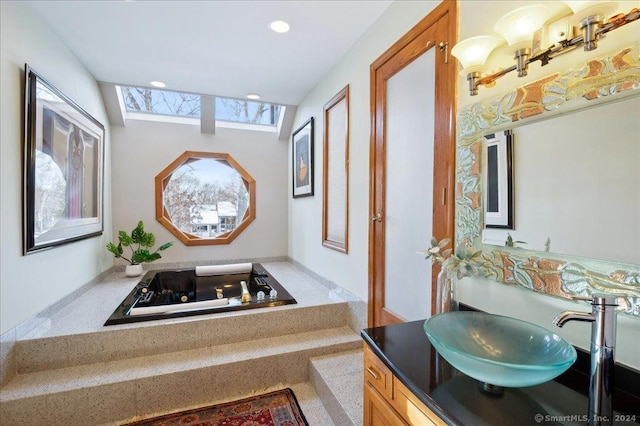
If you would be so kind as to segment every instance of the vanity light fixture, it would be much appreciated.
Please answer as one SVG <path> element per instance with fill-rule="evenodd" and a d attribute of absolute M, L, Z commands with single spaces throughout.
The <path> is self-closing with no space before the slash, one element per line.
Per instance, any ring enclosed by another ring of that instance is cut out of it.
<path fill-rule="evenodd" d="M 285 33 L 289 31 L 290 29 L 290 25 L 286 22 L 282 20 L 275 20 L 269 24 L 270 29 L 275 32 L 278 33 Z"/>
<path fill-rule="evenodd" d="M 149 84 L 154 87 L 161 88 L 167 87 L 166 86 L 166 84 L 164 82 L 158 81 L 150 81 Z"/>
<path fill-rule="evenodd" d="M 259 95 L 254 93 L 250 93 L 246 95 L 246 98 L 253 100 L 258 100 L 262 97 Z"/>
<path fill-rule="evenodd" d="M 531 55 L 531 48 L 535 32 L 539 30 L 549 17 L 549 10 L 547 6 L 540 4 L 536 4 L 516 9 L 508 13 L 498 20 L 494 27 L 494 31 L 501 35 L 514 50 L 514 57 L 519 78 L 528 75 L 527 69 L 528 61 Z"/>
<path fill-rule="evenodd" d="M 584 39 L 584 50 L 587 51 L 595 50 L 597 47 L 598 35 L 597 30 L 604 24 L 605 18 L 611 14 L 617 7 L 617 3 L 609 1 L 608 2 L 596 1 L 582 1 L 568 0 L 563 2 L 569 6 L 574 14 L 572 19 L 579 27 Z"/>
<path fill-rule="evenodd" d="M 463 65 L 462 75 L 466 74 L 469 82 L 469 91 L 471 96 L 477 95 L 479 86 L 492 87 L 500 77 L 517 70 L 519 77 L 527 76 L 528 64 L 539 60 L 543 67 L 553 58 L 583 45 L 585 51 L 595 50 L 600 36 L 639 19 L 640 9 L 634 8 L 626 14 L 620 14 L 607 18 L 617 7 L 617 3 L 610 1 L 572 1 L 568 0 L 563 2 L 572 10 L 573 14 L 569 19 L 571 29 L 564 40 L 559 41 L 546 48 L 539 48 L 536 52 L 532 46 L 539 44 L 539 34 L 545 29 L 544 25 L 548 17 L 548 8 L 544 5 L 533 5 L 520 8 L 506 14 L 496 22 L 494 30 L 502 36 L 513 50 L 516 64 L 488 75 L 482 76 L 482 70 L 488 57 L 499 43 L 492 44 L 487 36 L 472 37 L 456 44 L 451 52 Z M 579 35 L 573 36 L 573 26 L 579 28 Z"/>
<path fill-rule="evenodd" d="M 459 75 L 466 75 L 469 82 L 469 89 L 472 95 L 477 94 L 477 86 L 475 82 L 481 75 L 485 63 L 489 55 L 500 42 L 498 38 L 492 36 L 483 35 L 469 38 L 458 43 L 452 49 L 451 54 L 457 58 L 462 65 L 463 69 Z"/>

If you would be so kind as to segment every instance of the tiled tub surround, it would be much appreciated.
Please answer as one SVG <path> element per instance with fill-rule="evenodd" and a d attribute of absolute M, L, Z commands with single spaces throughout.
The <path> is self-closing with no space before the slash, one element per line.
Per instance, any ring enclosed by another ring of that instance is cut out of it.
<path fill-rule="evenodd" d="M 233 398 L 253 390 L 275 386 L 279 383 L 301 383 L 309 380 L 308 358 L 360 348 L 359 336 L 347 324 L 363 324 L 364 318 L 352 319 L 350 312 L 365 312 L 364 303 L 349 295 L 329 288 L 289 262 L 263 263 L 264 267 L 299 301 L 297 305 L 103 327 L 104 321 L 136 282 L 137 278 L 125 278 L 121 272 L 114 273 L 50 317 L 47 322 L 16 342 L 12 355 L 2 361 L 15 364 L 16 375 L 0 392 L 0 418 L 10 423 L 80 424 L 82 422 L 115 424 L 140 415 L 154 414 Z"/>

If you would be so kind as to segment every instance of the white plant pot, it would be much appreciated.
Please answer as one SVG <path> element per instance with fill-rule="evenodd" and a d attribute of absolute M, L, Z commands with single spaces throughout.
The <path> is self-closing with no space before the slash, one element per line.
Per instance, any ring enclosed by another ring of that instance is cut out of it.
<path fill-rule="evenodd" d="M 130 264 L 125 267 L 125 275 L 128 277 L 135 277 L 140 276 L 143 272 L 143 268 L 141 264 L 138 264 L 134 265 Z"/>

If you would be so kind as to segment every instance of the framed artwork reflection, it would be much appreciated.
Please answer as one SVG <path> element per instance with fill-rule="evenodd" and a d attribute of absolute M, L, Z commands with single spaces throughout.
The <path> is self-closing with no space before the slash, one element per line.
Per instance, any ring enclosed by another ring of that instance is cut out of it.
<path fill-rule="evenodd" d="M 513 206 L 513 186 L 512 153 L 513 136 L 509 129 L 501 133 L 492 134 L 485 136 L 485 150 L 486 166 L 484 170 L 484 179 L 486 191 L 484 208 L 485 228 L 514 229 Z"/>
<path fill-rule="evenodd" d="M 23 176 L 23 253 L 27 254 L 47 248 L 98 235 L 103 234 L 103 158 L 105 130 L 103 125 L 29 67 L 25 65 L 25 134 Z"/>
<path fill-rule="evenodd" d="M 293 198 L 312 196 L 314 192 L 314 172 L 313 168 L 314 132 L 314 120 L 312 116 L 296 130 L 292 136 L 292 164 Z"/>

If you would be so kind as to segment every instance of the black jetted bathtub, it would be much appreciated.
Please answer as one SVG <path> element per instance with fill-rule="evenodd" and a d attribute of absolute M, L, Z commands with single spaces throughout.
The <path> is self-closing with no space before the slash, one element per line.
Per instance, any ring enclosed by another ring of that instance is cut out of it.
<path fill-rule="evenodd" d="M 105 326 L 110 325 L 179 317 L 293 304 L 298 303 L 276 279 L 269 274 L 260 263 L 253 263 L 250 272 L 203 276 L 196 275 L 196 269 L 189 269 L 173 271 L 151 271 L 145 274 L 141 281 L 130 292 L 105 323 Z"/>

